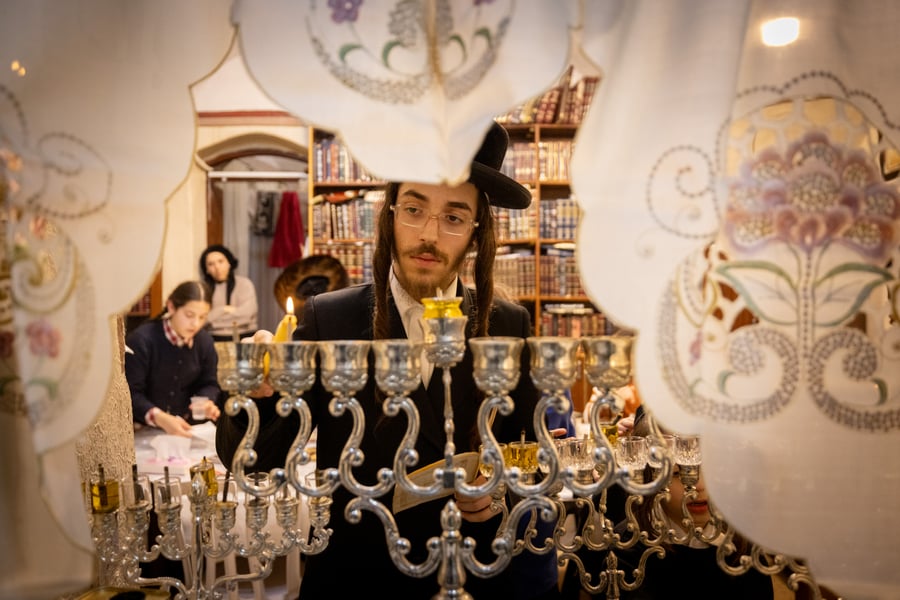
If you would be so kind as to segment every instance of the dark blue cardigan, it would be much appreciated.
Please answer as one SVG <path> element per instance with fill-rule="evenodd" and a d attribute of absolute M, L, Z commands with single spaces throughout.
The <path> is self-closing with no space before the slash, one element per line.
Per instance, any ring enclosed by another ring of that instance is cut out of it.
<path fill-rule="evenodd" d="M 144 423 L 145 414 L 155 406 L 169 413 L 187 417 L 189 413 L 190 396 L 205 396 L 217 402 L 220 392 L 217 377 L 218 358 L 212 337 L 205 329 L 195 334 L 192 348 L 175 346 L 166 338 L 161 319 L 154 319 L 142 324 L 126 337 L 125 372 L 132 399 L 133 418 L 135 422 Z"/>

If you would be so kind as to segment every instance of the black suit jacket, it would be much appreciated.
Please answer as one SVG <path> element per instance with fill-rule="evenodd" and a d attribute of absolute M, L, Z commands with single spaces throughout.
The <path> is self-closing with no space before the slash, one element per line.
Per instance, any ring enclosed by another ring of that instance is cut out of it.
<path fill-rule="evenodd" d="M 438 589 L 436 572 L 423 579 L 403 577 L 390 561 L 383 526 L 374 514 L 364 511 L 361 523 L 348 523 L 342 511 L 351 497 L 342 487 L 335 493 L 330 526 L 335 531 L 324 553 L 308 557 L 301 588 L 302 598 L 324 598 L 336 592 L 343 598 L 372 592 L 377 585 L 404 598 L 430 598 Z M 306 303 L 302 323 L 293 338 L 312 340 L 373 339 L 374 285 L 363 284 L 309 298 Z M 368 382 L 356 396 L 364 410 L 366 420 L 362 448 L 366 461 L 353 472 L 361 484 L 374 485 L 378 468 L 390 467 L 407 425 L 405 413 L 389 418 L 382 413 L 382 394 L 376 394 L 374 363 L 370 354 Z M 435 369 L 427 390 L 422 384 L 411 396 L 419 410 L 421 429 L 415 446 L 420 460 L 410 471 L 443 458 L 445 439 L 443 423 L 443 388 L 440 369 Z M 349 412 L 337 418 L 329 413 L 330 396 L 318 381 L 303 397 L 309 404 L 317 434 L 317 468 L 336 466 L 353 426 Z M 454 441 L 457 453 L 478 448 L 474 437 L 476 417 L 483 396 L 477 389 L 472 377 L 472 356 L 468 346 L 462 360 L 451 369 L 454 422 Z M 286 453 L 298 430 L 297 417 L 279 418 L 271 400 L 258 402 L 261 419 L 260 433 L 255 447 L 258 457 L 256 468 L 265 470 L 284 465 Z M 492 430 L 500 441 L 518 440 L 524 428 L 527 439 L 534 439 L 533 414 L 539 395 L 529 376 L 529 352 L 526 344 L 521 357 L 521 374 L 517 388 L 509 394 L 515 402 L 515 411 L 507 417 L 498 414 Z M 396 515 L 400 535 L 411 542 L 410 559 L 418 563 L 427 555 L 426 539 L 441 535 L 440 514 L 448 498 L 428 502 Z M 490 317 L 489 335 L 526 337 L 531 334 L 531 318 L 524 308 L 498 299 Z M 217 425 L 217 449 L 224 463 L 228 466 L 247 426 L 244 414 L 228 417 L 224 412 Z M 489 563 L 495 558 L 489 547 L 499 524 L 499 517 L 482 524 L 463 523 L 463 534 L 476 538 L 478 559 Z M 478 579 L 469 575 L 465 588 L 477 598 L 501 597 L 510 590 L 505 576 Z M 461 310 L 473 321 L 474 293 L 460 284 Z M 395 304 L 390 302 L 391 337 L 407 337 Z M 390 493 L 380 499 L 390 508 Z"/>

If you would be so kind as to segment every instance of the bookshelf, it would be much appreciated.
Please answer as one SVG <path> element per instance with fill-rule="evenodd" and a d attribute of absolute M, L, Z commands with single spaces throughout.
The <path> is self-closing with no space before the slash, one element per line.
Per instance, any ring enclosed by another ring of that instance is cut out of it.
<path fill-rule="evenodd" d="M 502 171 L 531 189 L 534 201 L 527 211 L 495 210 L 500 238 L 495 273 L 495 282 L 532 312 L 536 335 L 578 336 L 604 334 L 608 328 L 605 318 L 591 303 L 582 286 L 575 254 L 575 237 L 582 212 L 571 190 L 569 168 L 577 130 L 577 124 L 507 122 L 503 123 L 510 135 L 510 146 Z M 470 257 L 463 271 L 463 280 L 471 284 L 474 258 Z"/>
<path fill-rule="evenodd" d="M 351 285 L 372 279 L 371 269 L 374 241 L 376 216 L 383 198 L 380 181 L 376 180 L 351 157 L 347 149 L 333 134 L 310 127 L 309 137 L 309 213 L 308 236 L 311 254 L 329 254 L 340 260 L 347 270 Z"/>
<path fill-rule="evenodd" d="M 599 335 L 609 331 L 609 324 L 585 294 L 578 272 L 574 240 L 581 213 L 578 203 L 571 190 L 569 168 L 577 131 L 597 84 L 597 77 L 584 77 L 573 83 L 573 71 L 570 67 L 553 88 L 496 119 L 509 131 L 510 144 L 502 171 L 531 189 L 534 201 L 527 211 L 496 209 L 499 244 L 495 270 L 495 281 L 499 290 L 525 306 L 532 315 L 535 335 Z M 334 135 L 326 131 L 310 128 L 309 235 L 312 254 L 332 254 L 349 269 L 352 284 L 370 280 L 376 216 L 383 198 L 379 183 L 362 168 Z M 474 259 L 470 257 L 463 267 L 461 278 L 468 286 L 473 284 Z"/>
<path fill-rule="evenodd" d="M 162 311 L 162 289 L 161 272 L 157 272 L 156 276 L 150 286 L 139 299 L 125 315 L 125 332 L 129 332 L 149 318 L 158 314 Z"/>

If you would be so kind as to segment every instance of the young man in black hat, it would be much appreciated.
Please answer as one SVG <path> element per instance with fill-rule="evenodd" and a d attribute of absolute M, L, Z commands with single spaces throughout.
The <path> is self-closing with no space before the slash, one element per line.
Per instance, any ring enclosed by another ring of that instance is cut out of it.
<path fill-rule="evenodd" d="M 468 181 L 456 186 L 407 182 L 388 183 L 384 205 L 379 215 L 373 264 L 374 281 L 309 298 L 294 338 L 310 340 L 417 338 L 416 322 L 422 311 L 421 298 L 434 297 L 439 289 L 444 297 L 462 297 L 461 310 L 468 318 L 466 336 L 530 336 L 532 319 L 524 308 L 493 296 L 493 270 L 496 241 L 491 205 L 521 210 L 531 205 L 530 191 L 499 172 L 509 141 L 503 127 L 493 124 L 473 162 Z M 364 510 L 360 524 L 347 522 L 343 509 L 352 496 L 341 486 L 335 494 L 329 526 L 334 532 L 324 553 L 307 556 L 300 598 L 359 597 L 380 589 L 402 598 L 431 598 L 438 590 L 436 573 L 420 579 L 402 575 L 390 560 L 384 526 L 375 514 Z M 371 360 L 367 384 L 356 396 L 365 411 L 365 431 L 361 445 L 366 461 L 352 472 L 363 485 L 375 485 L 379 468 L 390 467 L 408 425 L 405 414 L 387 418 L 382 411 L 383 394 L 377 391 Z M 411 396 L 419 410 L 421 427 L 416 444 L 419 468 L 443 458 L 446 435 L 443 422 L 443 383 L 433 368 Z M 472 356 L 468 346 L 464 358 L 451 370 L 456 452 L 478 449 L 476 415 L 483 397 L 473 382 Z M 353 424 L 349 411 L 340 417 L 331 416 L 328 406 L 331 397 L 318 382 L 305 396 L 317 431 L 317 468 L 336 467 Z M 297 431 L 297 419 L 277 417 L 272 400 L 257 401 L 261 418 L 256 469 L 267 470 L 282 465 Z M 441 535 L 441 512 L 447 501 L 446 496 L 395 514 L 400 536 L 410 539 L 409 561 L 419 564 L 427 558 L 426 540 Z M 512 415 L 496 417 L 492 430 L 500 442 L 517 440 L 524 429 L 527 439 L 534 439 L 533 416 L 538 394 L 528 374 L 528 351 L 525 345 L 518 387 L 510 394 L 516 405 Z M 483 562 L 494 562 L 491 546 L 501 518 L 490 506 L 490 496 L 479 498 L 455 498 L 463 517 L 461 533 L 477 540 L 476 557 Z M 465 589 L 476 598 L 511 597 L 513 568 L 486 580 L 466 573 Z M 231 418 L 223 414 L 216 431 L 219 456 L 229 465 L 247 424 L 243 414 Z M 475 290 L 463 286 L 458 274 L 468 251 L 477 250 Z M 391 498 L 380 498 L 390 508 Z"/>

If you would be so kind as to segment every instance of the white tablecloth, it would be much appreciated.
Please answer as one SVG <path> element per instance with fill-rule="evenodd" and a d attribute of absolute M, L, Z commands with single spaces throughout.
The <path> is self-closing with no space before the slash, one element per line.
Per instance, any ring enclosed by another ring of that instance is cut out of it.
<path fill-rule="evenodd" d="M 139 475 L 148 475 L 151 482 L 164 477 L 164 467 L 168 466 L 170 477 L 180 477 L 182 485 L 182 522 L 185 539 L 190 541 L 193 524 L 189 497 L 190 483 L 189 468 L 205 459 L 213 463 L 217 474 L 225 475 L 226 469 L 215 450 L 215 426 L 211 421 L 194 427 L 194 437 L 177 439 L 156 428 L 145 427 L 135 432 L 135 452 Z M 299 561 L 298 550 L 294 549 L 288 554 L 284 568 L 275 570 L 280 576 L 277 582 L 273 576 L 254 588 L 254 597 L 259 598 L 295 597 L 299 584 Z M 238 506 L 234 531 L 242 542 L 247 543 L 245 528 L 245 492 L 238 491 Z M 270 501 L 268 521 L 264 529 L 274 542 L 281 539 L 281 531 L 276 521 L 274 503 Z M 298 526 L 304 535 L 308 535 L 309 521 L 307 498 L 301 494 L 300 499 Z M 315 468 L 315 464 L 308 464 L 301 471 L 301 479 Z M 232 561 L 230 568 L 234 568 L 234 554 L 224 562 Z M 314 437 L 309 443 L 314 446 Z"/>

